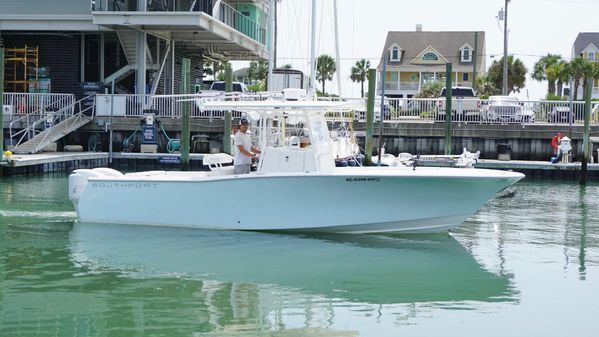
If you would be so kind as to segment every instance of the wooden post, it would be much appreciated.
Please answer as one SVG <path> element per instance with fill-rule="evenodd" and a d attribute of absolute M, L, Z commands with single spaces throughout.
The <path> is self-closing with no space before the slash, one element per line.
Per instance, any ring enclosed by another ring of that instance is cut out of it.
<path fill-rule="evenodd" d="M 374 105 L 376 86 L 376 69 L 369 69 L 368 74 L 368 93 L 366 115 L 366 127 L 365 150 L 365 165 L 372 165 L 373 134 L 374 128 Z"/>
<path fill-rule="evenodd" d="M 587 163 L 589 162 L 590 148 L 590 128 L 591 106 L 591 89 L 593 85 L 592 79 L 588 79 L 585 88 L 584 95 L 585 99 L 584 122 L 584 126 L 583 143 L 582 147 L 583 153 L 581 168 L 581 172 L 580 185 L 586 185 L 587 177 Z"/>
<path fill-rule="evenodd" d="M 445 101 L 446 99 L 445 110 L 445 155 L 451 155 L 451 143 L 452 139 L 451 134 L 452 104 L 452 81 L 451 77 L 452 71 L 452 64 L 447 62 L 446 67 L 446 84 L 445 86 L 446 90 L 446 94 Z"/>
<path fill-rule="evenodd" d="M 189 162 L 190 140 L 190 108 L 191 102 L 186 101 L 182 103 L 182 115 L 181 144 L 181 170 L 188 171 L 190 167 Z M 182 73 L 181 94 L 190 94 L 191 90 L 191 80 L 190 75 L 191 66 L 190 59 L 186 58 L 182 58 Z"/>
<path fill-rule="evenodd" d="M 3 108 L 4 80 L 4 48 L 0 45 L 0 110 L 0 161 L 4 161 L 4 147 L 3 142 L 4 138 L 3 131 L 3 114 L 4 110 Z M 0 165 L 0 177 L 2 174 L 2 168 Z"/>
<path fill-rule="evenodd" d="M 232 125 L 232 113 L 229 109 L 229 111 L 225 111 L 224 120 L 224 125 L 223 146 L 224 152 L 232 155 L 231 141 Z M 232 93 L 232 70 L 229 66 L 225 71 L 225 93 Z"/>

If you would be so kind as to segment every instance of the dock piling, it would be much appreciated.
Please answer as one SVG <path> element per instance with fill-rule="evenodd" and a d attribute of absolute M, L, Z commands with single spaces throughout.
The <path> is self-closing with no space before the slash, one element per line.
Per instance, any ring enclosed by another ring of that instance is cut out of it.
<path fill-rule="evenodd" d="M 368 74 L 368 93 L 366 115 L 366 125 L 365 152 L 365 165 L 372 165 L 373 134 L 374 130 L 374 105 L 376 86 L 376 69 L 369 69 Z"/>
<path fill-rule="evenodd" d="M 185 171 L 189 171 L 189 162 L 190 140 L 190 108 L 191 102 L 185 101 L 187 102 L 182 102 L 182 114 L 181 145 L 181 170 Z M 191 68 L 190 59 L 186 58 L 183 58 L 182 63 L 182 81 L 181 90 L 183 94 L 191 94 L 191 85 L 190 72 Z"/>

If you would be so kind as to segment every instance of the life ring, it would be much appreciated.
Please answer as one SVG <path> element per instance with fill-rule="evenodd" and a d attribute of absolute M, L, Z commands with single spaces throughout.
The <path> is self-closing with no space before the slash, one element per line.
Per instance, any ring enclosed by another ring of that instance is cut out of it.
<path fill-rule="evenodd" d="M 562 135 L 558 133 L 557 135 L 553 137 L 551 141 L 551 145 L 554 150 L 557 150 L 559 146 L 562 136 Z"/>
<path fill-rule="evenodd" d="M 26 111 L 26 105 L 23 103 L 19 103 L 16 105 L 17 111 L 17 113 L 22 114 L 24 114 Z"/>

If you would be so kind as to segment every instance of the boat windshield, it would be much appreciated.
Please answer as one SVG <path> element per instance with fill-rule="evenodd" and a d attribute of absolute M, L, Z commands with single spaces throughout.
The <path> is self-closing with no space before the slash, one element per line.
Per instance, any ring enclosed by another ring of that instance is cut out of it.
<path fill-rule="evenodd" d="M 309 121 L 311 133 L 311 141 L 315 144 L 322 145 L 330 143 L 330 136 L 326 121 L 322 116 L 310 116 Z"/>

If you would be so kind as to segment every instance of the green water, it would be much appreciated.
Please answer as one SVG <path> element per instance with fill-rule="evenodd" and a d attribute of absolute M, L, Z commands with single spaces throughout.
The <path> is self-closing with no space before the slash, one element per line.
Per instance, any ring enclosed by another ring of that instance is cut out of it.
<path fill-rule="evenodd" d="M 483 336 L 597 336 L 599 305 L 599 186 L 580 187 L 573 183 L 518 183 L 515 197 L 490 201 L 485 207 L 450 235 L 408 236 L 376 235 L 296 235 L 155 228 L 139 226 L 112 226 L 76 222 L 73 208 L 66 196 L 67 176 L 49 175 L 41 177 L 0 178 L 0 336 Z M 148 200 L 148 207 L 160 207 L 160 200 Z M 220 211 L 234 211 L 224 206 Z"/>

